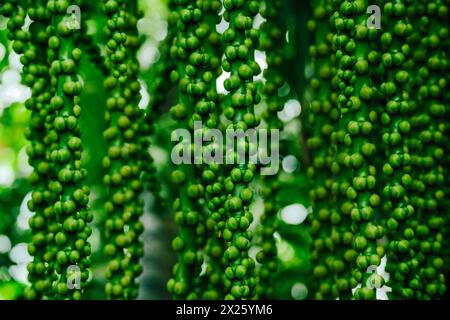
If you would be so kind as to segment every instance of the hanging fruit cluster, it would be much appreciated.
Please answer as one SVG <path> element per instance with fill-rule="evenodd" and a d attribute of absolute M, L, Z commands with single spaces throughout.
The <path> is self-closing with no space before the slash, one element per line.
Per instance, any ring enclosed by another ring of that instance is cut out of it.
<path fill-rule="evenodd" d="M 82 299 L 94 277 L 93 228 L 99 231 L 104 294 L 107 299 L 135 299 L 139 297 L 144 253 L 144 220 L 148 198 L 153 198 L 153 208 L 162 217 L 167 210 L 177 232 L 170 245 L 177 258 L 165 287 L 174 299 L 268 299 L 285 298 L 280 289 L 284 274 L 290 271 L 285 261 L 289 233 L 280 213 L 292 197 L 291 178 L 284 162 L 292 152 L 303 161 L 296 174 L 303 174 L 311 211 L 301 229 L 308 241 L 291 245 L 304 253 L 301 260 L 307 260 L 302 280 L 308 286 L 308 299 L 377 299 L 382 291 L 391 299 L 439 299 L 445 297 L 449 252 L 449 175 L 450 81 L 450 0 L 378 0 L 373 4 L 366 0 L 313 0 L 302 2 L 275 0 L 168 0 L 168 31 L 159 45 L 159 58 L 144 77 L 140 63 L 144 1 L 102 0 L 97 9 L 86 0 L 0 0 L 0 13 L 6 20 L 7 49 L 20 56 L 22 83 L 32 92 L 24 105 L 30 114 L 25 135 L 29 142 L 26 152 L 32 171 L 29 177 L 31 197 L 26 206 L 33 214 L 29 221 L 32 236 L 27 249 L 33 260 L 27 266 L 29 284 L 22 294 L 25 299 Z M 103 84 L 96 87 L 105 106 L 104 121 L 94 120 L 106 147 L 101 162 L 102 209 L 93 210 L 85 146 L 90 138 L 81 116 L 98 108 L 83 101 L 90 75 L 84 65 L 96 66 Z M 273 175 L 262 175 L 263 164 L 250 161 L 251 156 L 261 157 L 259 146 L 249 136 L 232 148 L 216 135 L 231 131 L 262 132 L 281 132 L 281 142 L 270 141 L 267 149 L 278 149 L 281 155 L 275 164 L 281 169 Z M 167 153 L 187 155 L 191 163 L 170 163 L 168 171 L 160 171 L 151 144 L 164 144 Z M 181 138 L 159 123 L 163 118 L 193 140 L 170 146 L 167 141 Z M 292 99 L 302 104 L 301 117 L 285 120 Z M 304 49 L 307 59 L 292 56 Z M 309 9 L 297 17 L 293 8 Z M 142 104 L 146 89 L 151 100 Z M 200 150 L 194 141 L 204 139 Z M 162 129 L 166 143 L 159 142 Z"/>

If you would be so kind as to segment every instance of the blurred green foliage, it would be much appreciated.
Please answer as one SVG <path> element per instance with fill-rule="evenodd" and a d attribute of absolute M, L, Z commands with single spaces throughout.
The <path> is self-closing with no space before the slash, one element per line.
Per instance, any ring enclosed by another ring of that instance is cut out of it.
<path fill-rule="evenodd" d="M 19 229 L 16 222 L 19 214 L 22 201 L 25 195 L 29 190 L 29 185 L 27 181 L 23 179 L 19 179 L 15 181 L 11 187 L 6 187 L 0 186 L 0 236 L 3 236 L 3 242 L 0 246 L 5 246 L 9 240 L 10 249 L 19 243 L 29 242 L 30 238 L 30 233 Z M 25 285 L 12 279 L 9 273 L 9 267 L 13 266 L 14 264 L 9 255 L 9 251 L 0 251 L 0 299 L 14 299 L 20 296 Z M 8 240 L 4 238 L 6 236 Z"/>

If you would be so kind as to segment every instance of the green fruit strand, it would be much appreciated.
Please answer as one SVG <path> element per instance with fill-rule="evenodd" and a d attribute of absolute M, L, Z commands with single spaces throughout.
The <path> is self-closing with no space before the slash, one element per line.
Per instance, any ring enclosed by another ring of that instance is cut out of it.
<path fill-rule="evenodd" d="M 220 128 L 221 103 L 216 86 L 216 81 L 221 72 L 221 60 L 223 53 L 223 47 L 220 42 L 220 36 L 216 30 L 216 26 L 220 21 L 221 2 L 216 0 L 206 0 L 195 3 L 197 7 L 202 10 L 203 14 L 197 30 L 201 36 L 201 44 L 196 52 L 191 57 L 193 63 L 201 54 L 203 62 L 198 65 L 195 74 L 190 78 L 193 85 L 199 85 L 206 84 L 204 93 L 197 95 L 195 89 L 191 91 L 192 103 L 195 107 L 190 121 L 201 121 L 203 129 L 201 133 L 204 139 L 209 136 L 212 130 L 219 132 Z M 204 249 L 205 272 L 202 278 L 204 288 L 201 297 L 208 300 L 215 299 L 222 299 L 224 295 L 224 274 L 225 264 L 223 256 L 225 245 L 220 232 L 223 228 L 224 220 L 224 203 L 226 198 L 223 193 L 224 169 L 223 165 L 205 158 L 205 154 L 209 155 L 219 151 L 223 148 L 219 141 L 211 139 L 203 143 L 203 163 L 197 175 L 201 175 L 205 191 L 204 196 L 206 203 L 205 225 L 207 233 L 207 238 Z"/>
<path fill-rule="evenodd" d="M 265 201 L 264 206 L 264 211 L 260 219 L 260 224 L 258 227 L 258 231 L 259 239 L 258 244 L 262 249 L 256 254 L 256 261 L 261 264 L 257 273 L 257 293 L 256 295 L 258 299 L 270 299 L 275 297 L 275 293 L 273 279 L 278 269 L 278 256 L 277 245 L 275 237 L 275 233 L 279 228 L 279 221 L 277 215 L 280 210 L 280 205 L 277 196 L 280 190 L 280 184 L 275 176 L 264 181 L 265 184 L 261 192 L 261 195 Z"/>
<path fill-rule="evenodd" d="M 259 122 L 254 113 L 254 105 L 260 102 L 261 98 L 253 81 L 253 77 L 261 72 L 259 65 L 255 61 L 254 51 L 258 44 L 259 32 L 253 28 L 253 19 L 258 12 L 260 5 L 258 1 L 244 0 L 237 1 L 225 0 L 224 5 L 225 9 L 224 18 L 229 24 L 221 39 L 226 43 L 225 52 L 225 58 L 222 63 L 223 70 L 230 73 L 230 77 L 224 81 L 225 90 L 229 91 L 227 105 L 224 111 L 225 116 L 232 122 L 228 128 L 235 130 L 245 130 L 257 126 Z M 250 185 L 256 173 L 256 166 L 252 164 L 237 164 L 230 171 L 230 175 L 225 180 L 225 188 L 227 199 L 224 206 L 227 218 L 223 232 L 223 237 L 227 244 L 227 248 L 224 255 L 227 262 L 225 286 L 228 293 L 224 299 L 250 299 L 256 295 L 255 263 L 248 253 L 253 236 L 252 232 L 247 229 L 253 220 L 253 216 L 249 209 L 254 193 Z M 234 149 L 233 159 L 235 163 L 240 161 Z"/>
<path fill-rule="evenodd" d="M 384 279 L 373 270 L 368 269 L 378 267 L 384 254 L 384 248 L 377 243 L 384 235 L 384 229 L 374 220 L 379 209 L 380 197 L 377 193 L 377 169 L 373 159 L 376 154 L 376 136 L 377 114 L 370 107 L 376 94 L 376 88 L 372 88 L 372 83 L 369 73 L 368 53 L 370 52 L 369 39 L 371 32 L 366 24 L 366 10 L 368 6 L 368 2 L 364 0 L 354 1 L 336 1 L 336 8 L 333 18 L 336 34 L 332 40 L 337 49 L 336 54 L 340 92 L 337 101 L 341 116 L 339 123 L 338 152 L 337 166 L 342 170 L 348 172 L 339 183 L 340 196 L 343 201 L 341 209 L 345 219 L 351 219 L 351 228 L 346 230 L 342 235 L 345 242 L 351 241 L 351 248 L 344 257 L 350 262 L 351 270 L 351 289 L 361 283 L 361 288 L 355 289 L 354 298 L 359 299 L 376 299 L 376 289 L 371 283 L 376 283 L 376 288 L 383 285 Z"/>
<path fill-rule="evenodd" d="M 307 146 L 310 152 L 312 161 L 307 171 L 308 175 L 315 184 L 310 193 L 313 211 L 311 217 L 312 234 L 316 235 L 312 245 L 312 257 L 315 266 L 313 272 L 314 277 L 320 281 L 314 281 L 313 291 L 316 299 L 335 299 L 339 297 L 349 297 L 351 288 L 348 271 L 345 266 L 348 255 L 348 236 L 346 228 L 349 227 L 340 214 L 336 199 L 339 180 L 332 179 L 337 166 L 333 162 L 336 156 L 335 139 L 341 137 L 334 135 L 338 128 L 335 124 L 339 122 L 340 114 L 337 105 L 337 88 L 338 78 L 336 74 L 336 58 L 332 56 L 331 62 L 329 56 L 336 52 L 332 44 L 332 26 L 329 22 L 333 9 L 331 1 L 313 1 L 313 19 L 308 24 L 309 30 L 314 32 L 314 43 L 310 48 L 311 61 L 315 71 L 314 75 L 310 81 L 310 86 L 313 96 L 306 118 L 306 132 L 310 131 L 310 136 L 307 140 Z"/>
<path fill-rule="evenodd" d="M 266 81 L 262 91 L 267 107 L 262 116 L 266 123 L 269 131 L 273 129 L 281 131 L 284 127 L 282 122 L 278 119 L 278 114 L 284 107 L 287 97 L 279 97 L 279 91 L 285 83 L 285 80 L 281 73 L 281 68 L 286 55 L 285 51 L 286 49 L 285 28 L 282 23 L 280 13 L 283 8 L 283 2 L 278 0 L 273 2 L 264 1 L 261 10 L 261 14 L 266 20 L 260 27 L 261 38 L 259 44 L 259 49 L 265 52 L 267 61 L 268 67 L 264 72 L 264 77 Z M 274 175 L 262 177 L 263 183 L 263 187 L 261 191 L 261 195 L 264 200 L 264 210 L 260 220 L 260 224 L 258 228 L 258 244 L 261 248 L 256 257 L 257 262 L 261 264 L 257 271 L 257 297 L 260 299 L 269 299 L 274 297 L 273 277 L 278 268 L 278 262 L 276 241 L 274 236 L 279 227 L 279 221 L 277 215 L 280 209 L 280 205 L 278 200 L 280 187 L 279 176 L 279 172 Z M 271 145 L 269 148 L 280 147 Z"/>
<path fill-rule="evenodd" d="M 48 57 L 50 65 L 50 84 L 54 91 L 49 107 L 55 114 L 53 130 L 48 133 L 54 144 L 50 149 L 50 160 L 56 171 L 56 176 L 52 183 L 58 200 L 53 206 L 53 210 L 59 225 L 58 231 L 54 233 L 56 246 L 55 255 L 55 267 L 58 277 L 53 283 L 54 298 L 61 299 L 80 299 L 89 278 L 91 247 L 88 241 L 93 229 L 87 224 L 92 221 L 93 216 L 88 207 L 89 195 L 89 189 L 84 183 L 87 173 L 81 162 L 82 148 L 78 121 L 81 113 L 80 96 L 82 85 L 79 74 L 79 64 L 81 59 L 80 40 L 78 29 L 72 29 L 65 16 L 70 3 L 66 1 L 50 1 L 46 5 L 52 19 L 52 28 L 50 32 Z M 79 277 L 80 287 L 69 288 L 69 284 L 75 277 Z"/>
<path fill-rule="evenodd" d="M 53 172 L 45 150 L 48 144 L 45 138 L 51 117 L 47 107 L 51 96 L 47 86 L 49 80 L 46 51 L 38 50 L 40 45 L 45 45 L 49 35 L 44 31 L 49 22 L 49 16 L 45 9 L 45 1 L 38 1 L 33 5 L 29 4 L 25 9 L 19 5 L 18 1 L 7 1 L 0 10 L 0 14 L 9 17 L 8 24 L 8 37 L 12 42 L 12 46 L 17 54 L 23 54 L 20 59 L 24 66 L 22 72 L 22 82 L 31 88 L 33 94 L 25 103 L 26 108 L 31 111 L 30 123 L 24 135 L 30 142 L 26 149 L 29 160 L 29 164 L 33 167 L 33 171 L 29 178 L 32 186 L 32 196 L 27 205 L 34 214 L 29 220 L 29 224 L 32 231 L 32 241 L 28 246 L 29 255 L 33 256 L 33 261 L 28 264 L 27 268 L 29 272 L 28 279 L 32 285 L 26 288 L 24 295 L 26 299 L 39 299 L 50 296 L 51 286 L 51 280 L 54 276 L 53 263 L 50 262 L 53 238 L 47 236 L 55 227 L 55 221 L 51 206 L 55 196 L 51 193 L 48 183 Z M 24 23 L 27 13 L 33 21 L 28 30 L 24 32 L 21 28 Z"/>
<path fill-rule="evenodd" d="M 126 28 L 127 38 L 125 45 L 127 49 L 128 78 L 131 82 L 127 89 L 124 89 L 124 95 L 135 107 L 137 120 L 135 125 L 131 128 L 135 131 L 134 135 L 138 148 L 137 155 L 132 164 L 140 168 L 141 172 L 137 174 L 139 178 L 133 182 L 132 187 L 138 194 L 136 201 L 141 208 L 136 212 L 140 213 L 132 216 L 129 222 L 129 228 L 133 233 L 133 241 L 126 249 L 131 261 L 131 268 L 134 272 L 135 279 L 132 283 L 133 292 L 139 292 L 140 285 L 137 279 L 143 272 L 143 265 L 141 260 L 144 255 L 144 244 L 141 238 L 144 231 L 144 224 L 140 221 L 144 211 L 143 208 L 144 202 L 140 196 L 144 189 L 144 174 L 155 170 L 153 164 L 154 160 L 148 151 L 150 146 L 150 142 L 149 137 L 152 131 L 151 123 L 146 122 L 144 109 L 140 109 L 139 105 L 141 98 L 140 91 L 141 87 L 138 80 L 140 69 L 139 63 L 137 56 L 141 44 L 139 37 L 137 26 L 138 19 L 143 18 L 143 12 L 138 9 L 138 1 L 126 1 L 122 6 L 123 10 L 128 11 Z"/>
<path fill-rule="evenodd" d="M 390 275 L 390 281 L 388 285 L 393 289 L 389 295 L 391 299 L 409 299 L 418 298 L 415 293 L 416 287 L 410 287 L 410 283 L 420 282 L 414 250 L 408 245 L 415 235 L 408 222 L 414 219 L 414 207 L 410 204 L 411 174 L 411 156 L 406 142 L 410 134 L 411 126 L 409 119 L 412 109 L 409 95 L 408 82 L 410 77 L 405 65 L 411 54 L 409 46 L 405 45 L 406 39 L 412 32 L 413 28 L 406 16 L 406 6 L 404 0 L 396 0 L 385 3 L 383 10 L 383 24 L 388 31 L 383 32 L 380 39 L 380 46 L 382 50 L 381 63 L 384 74 L 381 81 L 380 90 L 383 96 L 384 108 L 381 114 L 382 135 L 385 157 L 382 171 L 385 178 L 382 195 L 383 199 L 383 207 L 387 217 L 386 225 L 389 242 L 387 246 L 387 271 Z"/>
<path fill-rule="evenodd" d="M 106 296 L 110 299 L 134 299 L 138 297 L 139 287 L 137 280 L 143 269 L 140 261 L 143 255 L 143 243 L 140 237 L 143 231 L 143 225 L 140 219 L 143 213 L 143 200 L 139 198 L 143 190 L 141 175 L 145 161 L 145 154 L 147 150 L 146 133 L 147 126 L 144 122 L 143 111 L 139 109 L 140 92 L 140 85 L 137 79 L 139 71 L 139 66 L 136 59 L 136 53 L 139 46 L 136 25 L 138 17 L 136 1 L 117 1 L 111 0 L 103 2 L 103 9 L 108 18 L 105 33 L 108 39 L 106 65 L 109 72 L 104 84 L 108 92 L 106 118 L 107 126 L 104 136 L 109 145 L 107 155 L 103 160 L 103 167 L 107 172 L 103 179 L 106 186 L 109 200 L 104 204 L 108 217 L 105 222 L 104 234 L 107 242 L 104 248 L 105 253 L 109 259 L 108 266 L 105 273 L 107 280 L 105 287 Z"/>
<path fill-rule="evenodd" d="M 445 104 L 446 108 L 445 117 L 445 131 L 446 143 L 447 147 L 445 150 L 445 176 L 449 176 L 450 172 L 450 150 L 448 149 L 450 132 L 450 81 L 446 81 L 447 86 L 445 90 Z M 445 226 L 444 239 L 450 239 L 450 197 L 446 197 L 443 205 L 446 209 L 444 226 Z M 446 283 L 449 284 L 450 274 L 450 245 L 447 241 L 443 244 L 444 246 L 443 251 L 445 259 L 445 271 Z M 447 69 L 442 71 L 448 75 L 450 72 L 450 58 L 447 53 Z M 445 185 L 445 189 L 444 193 L 447 195 L 450 194 L 450 184 L 447 178 Z M 444 48 L 450 46 L 450 37 L 447 37 L 446 41 L 444 41 Z M 448 14 L 447 25 L 450 23 L 450 16 Z M 450 0 L 446 0 L 447 7 L 450 5 Z"/>
<path fill-rule="evenodd" d="M 309 87 L 312 92 L 312 100 L 307 110 L 305 130 L 307 137 L 306 143 L 312 160 L 307 172 L 308 176 L 314 184 L 310 193 L 313 211 L 309 217 L 312 228 L 312 233 L 315 238 L 312 244 L 312 258 L 315 266 L 312 274 L 317 280 L 313 282 L 313 294 L 316 299 L 330 299 L 339 297 L 342 293 L 350 291 L 350 282 L 341 275 L 345 271 L 343 259 L 336 252 L 342 243 L 338 228 L 342 220 L 337 210 L 332 188 L 333 184 L 331 169 L 331 165 L 335 156 L 335 150 L 332 144 L 332 134 L 335 129 L 335 123 L 339 121 L 339 110 L 337 109 L 335 87 L 336 78 L 335 57 L 330 57 L 333 53 L 331 41 L 332 37 L 330 21 L 332 6 L 330 1 L 314 1 L 310 4 L 313 9 L 313 18 L 308 24 L 309 31 L 313 33 L 314 41 L 309 50 L 312 65 L 314 69 L 314 74 L 310 81 Z"/>
<path fill-rule="evenodd" d="M 447 70 L 449 66 L 447 47 L 449 36 L 448 18 L 449 8 L 449 1 L 425 1 L 417 0 L 406 12 L 415 26 L 415 33 L 407 40 L 418 49 L 413 54 L 414 77 L 411 82 L 411 90 L 414 94 L 416 113 L 411 119 L 411 129 L 414 134 L 409 141 L 412 156 L 411 160 L 414 171 L 413 180 L 414 195 L 410 200 L 417 213 L 417 219 L 411 226 L 416 237 L 410 244 L 414 248 L 419 265 L 417 272 L 421 279 L 420 283 L 413 283 L 422 294 L 422 299 L 438 299 L 444 295 L 446 291 L 444 272 L 443 248 L 445 227 L 445 189 L 444 185 L 445 177 L 445 149 L 448 144 L 445 135 L 445 126 L 444 119 L 446 111 L 445 100 L 445 91 L 448 80 Z"/>
<path fill-rule="evenodd" d="M 200 275 L 203 262 L 203 250 L 205 243 L 204 209 L 198 201 L 204 197 L 205 189 L 200 180 L 195 167 L 191 164 L 180 164 L 177 169 L 172 172 L 172 182 L 179 187 L 177 198 L 172 206 L 175 213 L 175 220 L 179 227 L 179 234 L 172 242 L 172 247 L 178 254 L 178 260 L 173 270 L 173 277 L 167 282 L 167 287 L 174 299 L 199 299 L 201 295 L 201 282 Z M 171 31 L 176 35 L 170 49 L 171 58 L 177 61 L 177 68 L 171 72 L 170 78 L 172 82 L 178 86 L 178 103 L 170 109 L 171 117 L 183 127 L 188 130 L 191 136 L 198 133 L 194 133 L 194 120 L 200 120 L 195 112 L 199 104 L 203 104 L 214 107 L 214 102 L 206 101 L 207 85 L 202 76 L 203 67 L 207 67 L 206 53 L 201 49 L 202 37 L 206 34 L 200 26 L 204 14 L 202 6 L 197 6 L 197 1 L 187 0 L 175 0 L 176 11 L 172 12 Z M 191 140 L 189 146 L 191 160 L 195 161 L 191 151 Z"/>

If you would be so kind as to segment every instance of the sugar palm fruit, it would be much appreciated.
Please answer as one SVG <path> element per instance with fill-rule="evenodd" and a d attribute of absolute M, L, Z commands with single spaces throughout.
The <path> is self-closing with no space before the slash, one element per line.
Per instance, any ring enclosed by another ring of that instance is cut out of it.
<path fill-rule="evenodd" d="M 192 84 L 201 85 L 205 83 L 205 90 L 203 94 L 195 94 L 195 89 L 191 91 L 192 102 L 195 107 L 190 121 L 202 121 L 202 135 L 205 140 L 210 140 L 203 143 L 202 164 L 197 166 L 198 170 L 197 176 L 201 174 L 201 181 L 205 187 L 204 197 L 206 204 L 205 226 L 207 233 L 207 238 L 204 249 L 205 271 L 203 276 L 204 288 L 202 299 L 222 299 L 224 295 L 224 259 L 223 254 L 225 245 L 220 232 L 223 224 L 224 210 L 223 206 L 226 198 L 223 193 L 223 173 L 225 169 L 223 165 L 207 158 L 210 154 L 221 149 L 220 141 L 209 139 L 212 130 L 218 132 L 222 129 L 220 125 L 221 107 L 221 98 L 217 92 L 216 81 L 221 73 L 221 60 L 223 53 L 223 47 L 220 40 L 220 36 L 216 30 L 216 25 L 221 21 L 219 13 L 222 8 L 221 2 L 216 0 L 206 0 L 197 3 L 197 8 L 202 9 L 202 17 L 197 30 L 203 32 L 202 38 L 204 40 L 195 53 L 203 55 L 203 62 L 197 66 L 197 71 L 190 78 Z"/>
<path fill-rule="evenodd" d="M 254 50 L 258 47 L 259 32 L 253 28 L 253 19 L 258 12 L 260 5 L 258 1 L 244 0 L 237 1 L 227 0 L 223 2 L 225 7 L 224 18 L 230 24 L 223 34 L 222 40 L 226 43 L 225 58 L 222 63 L 223 70 L 231 73 L 224 83 L 224 87 L 228 91 L 227 100 L 228 105 L 224 109 L 224 116 L 232 122 L 228 128 L 236 130 L 240 129 L 244 130 L 257 126 L 259 121 L 255 116 L 254 105 L 260 102 L 261 97 L 252 78 L 261 72 L 259 65 L 255 61 Z M 254 275 L 255 263 L 248 253 L 253 236 L 252 232 L 247 229 L 254 218 L 249 209 L 254 193 L 250 185 L 256 173 L 256 167 L 253 163 L 234 165 L 224 182 L 227 198 L 224 205 L 226 217 L 226 221 L 223 231 L 223 239 L 228 243 L 224 254 L 227 264 L 225 271 L 225 287 L 228 292 L 224 299 L 249 299 L 255 295 L 256 280 Z M 234 163 L 239 162 L 237 152 L 233 150 Z"/>
<path fill-rule="evenodd" d="M 48 34 L 44 31 L 50 21 L 48 13 L 45 9 L 45 1 L 38 1 L 32 6 L 25 8 L 19 5 L 18 1 L 7 1 L 1 8 L 1 14 L 8 17 L 8 37 L 12 42 L 13 50 L 18 54 L 22 54 L 21 61 L 24 65 L 22 75 L 22 82 L 31 88 L 33 94 L 25 103 L 26 108 L 31 110 L 30 124 L 25 134 L 30 143 L 27 147 L 27 154 L 33 171 L 29 178 L 32 184 L 32 198 L 28 203 L 28 208 L 35 213 L 30 219 L 29 223 L 32 230 L 32 241 L 27 248 L 33 260 L 28 266 L 30 286 L 26 290 L 24 295 L 28 299 L 38 299 L 51 296 L 52 282 L 54 278 L 54 265 L 52 260 L 54 247 L 54 235 L 45 237 L 49 233 L 59 229 L 51 206 L 57 197 L 51 192 L 48 182 L 50 177 L 54 173 L 48 160 L 46 149 L 51 141 L 45 137 L 51 128 L 47 123 L 51 123 L 52 113 L 48 107 L 52 91 L 48 89 L 47 84 L 49 80 L 47 56 L 46 52 L 38 49 L 42 44 L 46 45 Z M 28 31 L 21 30 L 27 13 L 33 21 Z"/>
<path fill-rule="evenodd" d="M 51 129 L 46 137 L 52 141 L 52 145 L 48 149 L 51 165 L 55 171 L 55 176 L 51 178 L 51 190 L 56 196 L 57 200 L 54 204 L 52 209 L 59 227 L 55 229 L 53 235 L 56 248 L 53 253 L 54 267 L 58 276 L 53 283 L 54 297 L 60 299 L 79 299 L 87 284 L 89 273 L 91 249 L 88 239 L 92 232 L 91 227 L 87 224 L 92 221 L 93 216 L 88 207 L 89 195 L 89 189 L 84 183 L 87 173 L 81 162 L 82 150 L 82 143 L 78 121 L 81 113 L 80 96 L 82 84 L 79 72 L 79 65 L 82 54 L 80 43 L 79 29 L 75 28 L 68 22 L 66 13 L 69 6 L 67 1 L 49 1 L 45 4 L 51 18 L 50 27 L 46 29 L 49 33 L 47 57 L 49 65 L 50 83 L 52 94 L 49 103 L 49 109 L 55 114 Z M 75 280 L 79 281 L 80 286 L 68 286 Z"/>
<path fill-rule="evenodd" d="M 105 204 L 105 209 L 108 215 L 104 227 L 105 242 L 104 251 L 109 260 L 107 269 L 105 274 L 107 279 L 105 290 L 107 297 L 111 299 L 136 299 L 140 290 L 136 279 L 142 272 L 142 266 L 140 260 L 143 255 L 143 244 L 139 237 L 143 231 L 143 224 L 139 219 L 143 213 L 143 200 L 139 198 L 143 188 L 141 179 L 147 146 L 145 139 L 146 126 L 142 112 L 138 106 L 140 98 L 140 85 L 137 79 L 139 68 L 136 58 L 136 54 L 139 44 L 136 27 L 138 15 L 135 1 L 116 1 L 112 0 L 103 2 L 103 9 L 108 18 L 105 31 L 108 40 L 106 44 L 107 48 L 106 66 L 109 71 L 108 75 L 104 82 L 105 87 L 108 92 L 106 117 L 107 127 L 103 135 L 108 143 L 108 151 L 103 160 L 103 166 L 106 172 L 103 179 L 110 199 Z"/>
<path fill-rule="evenodd" d="M 443 244 L 445 215 L 444 200 L 446 198 L 444 185 L 445 177 L 445 165 L 444 158 L 446 142 L 444 117 L 446 112 L 445 101 L 445 91 L 448 81 L 445 71 L 449 67 L 447 42 L 449 38 L 448 19 L 449 6 L 448 1 L 418 1 L 406 7 L 406 14 L 414 27 L 414 31 L 407 40 L 410 46 L 417 49 L 413 51 L 411 60 L 408 66 L 412 72 L 409 86 L 413 102 L 414 113 L 410 120 L 412 133 L 408 143 L 410 149 L 413 177 L 411 203 L 415 211 L 415 219 L 411 220 L 410 226 L 414 234 L 406 246 L 413 248 L 418 265 L 414 265 L 414 273 L 418 276 L 409 283 L 409 287 L 414 290 L 419 298 L 428 299 L 436 299 L 443 296 L 446 290 L 444 275 Z"/>
<path fill-rule="evenodd" d="M 337 156 L 332 165 L 333 173 L 337 175 L 337 183 L 334 187 L 338 191 L 339 219 L 344 219 L 351 225 L 341 231 L 339 236 L 348 248 L 344 254 L 344 268 L 349 265 L 351 270 L 350 287 L 355 288 L 358 284 L 362 286 L 355 291 L 353 299 L 376 299 L 376 288 L 384 285 L 384 279 L 376 273 L 376 268 L 380 265 L 381 259 L 384 255 L 384 248 L 377 242 L 384 236 L 384 228 L 378 224 L 375 218 L 380 209 L 380 197 L 377 191 L 377 169 L 375 161 L 377 136 L 376 129 L 378 118 L 377 112 L 370 108 L 376 95 L 376 90 L 369 75 L 370 66 L 368 56 L 370 49 L 369 41 L 373 34 L 377 34 L 375 29 L 369 29 L 366 23 L 366 10 L 368 6 L 368 2 L 364 0 L 354 1 L 334 1 L 335 6 L 332 18 L 335 30 L 333 38 L 333 44 L 336 49 L 336 60 L 339 93 L 337 99 L 337 104 L 341 115 L 339 120 L 338 129 L 334 137 L 337 144 Z M 346 285 L 342 297 L 349 297 L 348 287 Z M 348 280 L 343 277 L 337 280 L 338 285 L 342 282 Z"/>
<path fill-rule="evenodd" d="M 411 175 L 411 157 L 407 144 L 407 139 L 410 134 L 411 126 L 409 119 L 412 110 L 408 87 L 409 75 L 406 64 L 411 52 L 410 47 L 404 44 L 414 28 L 406 17 L 406 7 L 404 1 L 399 0 L 386 3 L 383 8 L 383 23 L 387 31 L 383 32 L 380 39 L 380 45 L 382 50 L 381 63 L 384 74 L 380 85 L 380 89 L 383 99 L 384 109 L 381 114 L 383 150 L 385 155 L 385 161 L 381 169 L 385 179 L 382 191 L 384 212 L 386 217 L 387 236 L 389 237 L 389 243 L 387 247 L 387 270 L 390 274 L 392 291 L 391 298 L 403 299 L 410 298 L 421 298 L 415 295 L 415 287 L 410 288 L 410 283 L 419 282 L 418 276 L 414 271 L 417 265 L 413 248 L 409 247 L 409 241 L 413 238 L 414 233 L 408 222 L 414 219 L 415 211 L 411 203 L 410 193 L 412 180 Z"/>
<path fill-rule="evenodd" d="M 278 118 L 278 114 L 284 107 L 287 97 L 279 97 L 279 91 L 285 83 L 285 80 L 281 73 L 282 64 L 286 56 L 286 47 L 285 30 L 280 13 L 283 7 L 282 1 L 267 2 L 267 1 L 262 3 L 261 14 L 266 20 L 260 27 L 261 38 L 259 44 L 259 49 L 266 53 L 268 67 L 264 72 L 264 76 L 266 80 L 262 93 L 268 108 L 263 114 L 262 118 L 267 124 L 267 130 L 283 130 L 283 124 Z M 262 187 L 261 195 L 264 200 L 264 211 L 260 219 L 260 224 L 258 230 L 258 234 L 259 238 L 258 243 L 261 249 L 256 256 L 256 260 L 261 264 L 257 271 L 257 297 L 261 299 L 269 299 L 274 297 L 274 292 L 272 280 L 278 268 L 278 261 L 275 234 L 279 227 L 279 221 L 277 215 L 280 208 L 278 192 L 280 188 L 279 177 L 280 170 L 273 175 L 262 177 L 263 189 Z M 270 145 L 269 148 L 273 148 L 280 147 Z"/>
<path fill-rule="evenodd" d="M 311 230 L 314 237 L 312 245 L 312 259 L 314 266 L 313 272 L 314 278 L 318 280 L 313 282 L 314 286 L 312 291 L 315 299 L 330 299 L 340 297 L 344 291 L 347 295 L 351 287 L 348 278 L 344 276 L 346 271 L 344 267 L 345 262 L 337 251 L 342 245 L 343 240 L 340 233 L 342 219 L 339 213 L 333 192 L 333 183 L 331 171 L 331 165 L 336 155 L 332 142 L 332 133 L 336 130 L 335 125 L 339 120 L 340 115 L 336 102 L 336 76 L 335 57 L 329 58 L 333 54 L 332 37 L 332 27 L 330 23 L 330 17 L 333 9 L 331 1 L 313 1 L 311 5 L 313 9 L 313 18 L 308 24 L 309 29 L 313 34 L 314 41 L 309 50 L 314 73 L 309 85 L 312 91 L 312 100 L 307 111 L 305 131 L 307 135 L 306 143 L 312 161 L 307 172 L 313 186 L 310 193 L 313 211 L 310 216 Z"/>
<path fill-rule="evenodd" d="M 171 117 L 182 125 L 183 129 L 188 130 L 190 135 L 201 134 L 197 129 L 194 133 L 194 121 L 203 119 L 198 115 L 203 114 L 207 115 L 214 107 L 214 103 L 209 96 L 209 86 L 214 77 L 210 72 L 205 76 L 209 67 L 206 53 L 201 42 L 208 34 L 201 24 L 204 18 L 204 2 L 184 0 L 176 0 L 170 28 L 175 35 L 170 51 L 171 58 L 177 61 L 177 68 L 171 72 L 170 78 L 172 82 L 177 85 L 178 103 L 170 109 Z M 172 247 L 178 254 L 178 260 L 173 269 L 173 277 L 168 281 L 167 286 L 174 299 L 200 299 L 201 278 L 200 277 L 201 267 L 204 261 L 203 252 L 206 231 L 204 223 L 205 213 L 198 200 L 204 197 L 205 190 L 194 165 L 185 163 L 179 165 L 172 173 L 171 179 L 174 184 L 179 186 L 179 191 L 173 205 L 175 220 L 179 227 L 179 234 L 172 242 Z M 188 141 L 189 156 L 194 163 L 192 141 Z"/>

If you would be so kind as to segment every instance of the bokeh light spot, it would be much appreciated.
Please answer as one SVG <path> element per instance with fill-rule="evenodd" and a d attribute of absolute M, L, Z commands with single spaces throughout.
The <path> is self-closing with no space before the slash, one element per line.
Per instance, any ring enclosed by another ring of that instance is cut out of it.
<path fill-rule="evenodd" d="M 288 173 L 292 173 L 293 172 L 298 168 L 299 164 L 299 162 L 295 156 L 291 155 L 287 156 L 282 160 L 282 166 L 284 171 Z"/>
<path fill-rule="evenodd" d="M 293 299 L 298 300 L 302 300 L 306 298 L 308 294 L 308 290 L 304 283 L 296 283 L 292 286 L 291 291 L 291 295 Z"/>
<path fill-rule="evenodd" d="M 308 214 L 308 210 L 304 205 L 300 204 L 292 204 L 283 208 L 281 212 L 281 218 L 285 223 L 290 224 L 297 225 L 302 223 L 306 218 Z"/>
<path fill-rule="evenodd" d="M 3 254 L 8 253 L 11 249 L 12 245 L 10 240 L 8 236 L 4 235 L 0 235 L 0 254 Z"/>

